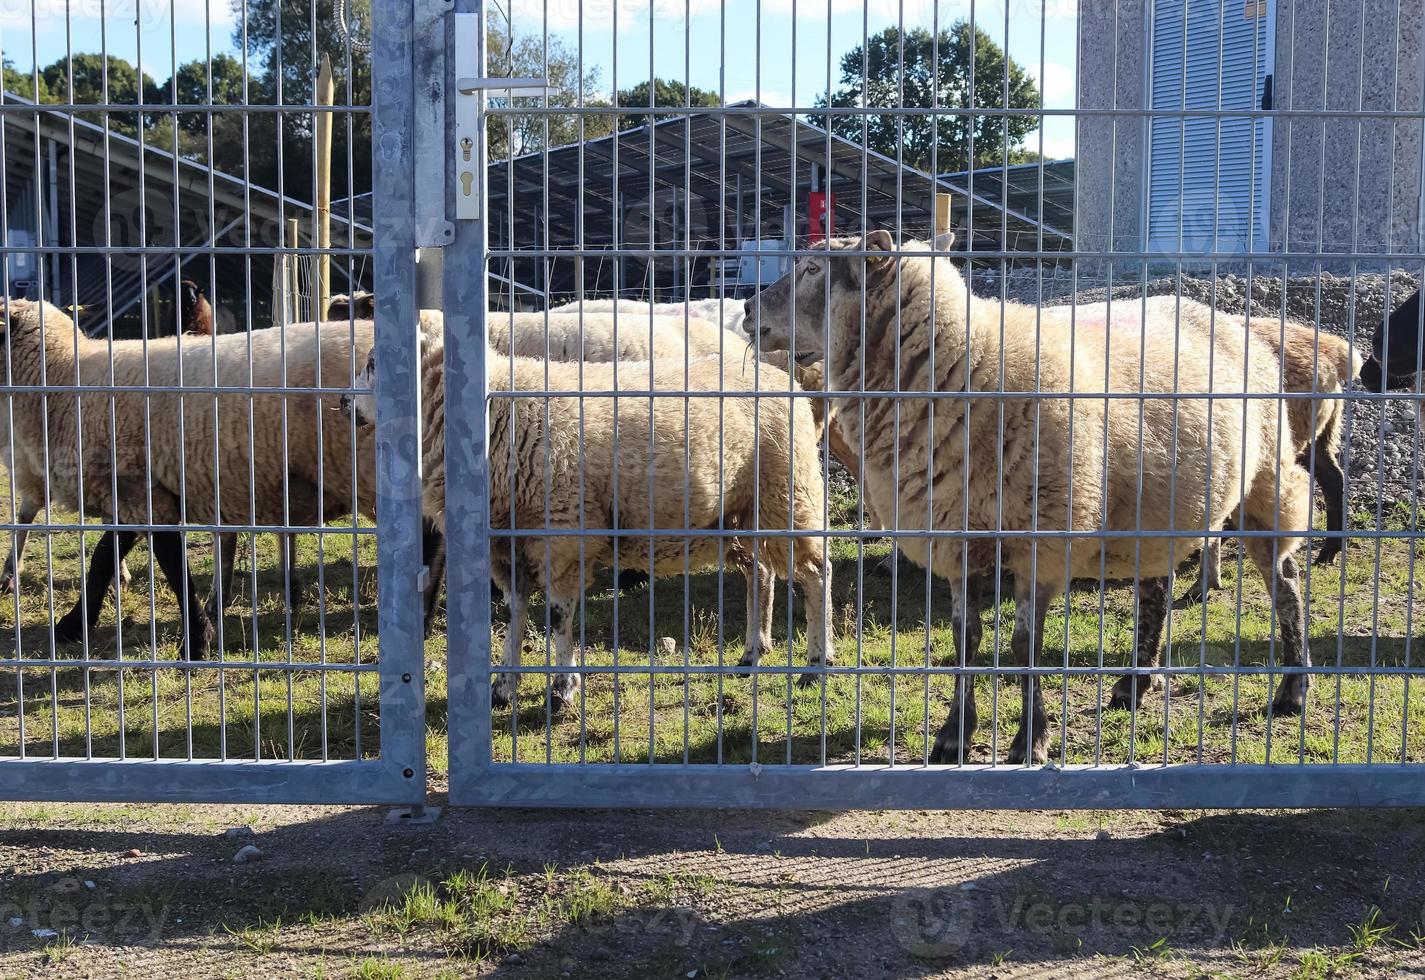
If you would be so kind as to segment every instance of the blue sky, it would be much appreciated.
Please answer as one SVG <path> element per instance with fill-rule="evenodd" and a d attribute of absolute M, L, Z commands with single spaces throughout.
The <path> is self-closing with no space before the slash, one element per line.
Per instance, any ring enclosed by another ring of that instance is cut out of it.
<path fill-rule="evenodd" d="M 676 0 L 500 0 L 500 7 L 509 10 L 517 32 L 559 36 L 570 49 L 582 44 L 586 64 L 600 67 L 604 89 L 630 86 L 654 74 L 722 92 L 728 101 L 755 98 L 774 106 L 809 106 L 828 86 L 828 50 L 832 86 L 839 80 L 838 59 L 865 36 L 893 24 L 947 27 L 957 19 L 971 17 L 1039 79 L 1047 108 L 1070 108 L 1074 105 L 1076 0 Z M 169 77 L 174 64 L 230 50 L 235 16 L 224 0 L 11 0 L 0 5 L 0 49 L 20 68 L 53 62 L 67 51 L 98 51 L 105 37 L 111 54 L 141 62 L 149 75 L 160 80 Z M 1045 120 L 1044 151 L 1054 158 L 1073 155 L 1073 120 L 1061 117 Z M 1038 148 L 1037 134 L 1028 146 Z"/>

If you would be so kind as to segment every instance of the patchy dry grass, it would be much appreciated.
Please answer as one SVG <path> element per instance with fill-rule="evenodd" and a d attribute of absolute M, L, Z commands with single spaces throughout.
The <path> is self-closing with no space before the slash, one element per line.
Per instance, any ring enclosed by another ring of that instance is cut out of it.
<path fill-rule="evenodd" d="M 916 670 L 954 663 L 947 585 L 902 561 L 893 577 L 877 567 L 888 547 L 839 539 L 833 543 L 837 664 L 860 667 L 803 690 L 794 686 L 806 649 L 798 600 L 789 619 L 786 587 L 780 588 L 774 631 L 781 643 L 755 679 L 734 676 L 742 650 L 744 589 L 740 575 L 699 574 L 617 594 L 601 574 L 579 612 L 586 682 L 573 711 L 553 714 L 539 676 L 526 677 L 516 709 L 495 712 L 495 758 L 520 761 L 794 763 L 920 761 L 948 709 L 951 678 Z M 300 540 L 298 604 L 287 609 L 274 536 L 264 535 L 239 560 L 239 592 L 224 621 L 226 658 L 264 666 L 223 670 L 115 667 L 116 658 L 175 660 L 178 610 L 160 575 L 155 589 L 145 546 L 136 547 L 119 626 L 109 604 L 91 641 L 91 660 L 78 665 L 0 668 L 0 755 L 275 758 L 368 758 L 378 752 L 376 677 L 313 669 L 319 664 L 373 664 L 377 657 L 374 539 L 336 530 Z M 1071 763 L 1230 761 L 1392 762 L 1425 760 L 1425 703 L 1399 673 L 1318 676 L 1304 718 L 1269 718 L 1266 708 L 1275 678 L 1259 671 L 1276 663 L 1269 605 L 1261 579 L 1229 541 L 1223 552 L 1226 587 L 1204 607 L 1173 613 L 1168 662 L 1176 671 L 1168 695 L 1151 694 L 1136 716 L 1103 710 L 1114 667 L 1126 664 L 1133 640 L 1133 596 L 1127 587 L 1077 591 L 1050 612 L 1043 664 L 1108 672 L 1050 677 L 1044 684 L 1056 759 Z M 1420 632 L 1422 576 L 1414 541 L 1391 539 L 1353 541 L 1346 569 L 1310 569 L 1310 633 L 1316 665 L 1387 670 L 1419 658 L 1407 637 Z M 49 622 L 77 599 L 80 572 L 77 534 L 34 535 L 19 597 L 0 600 L 0 627 L 23 659 L 51 657 Z M 1012 674 L 977 680 L 981 725 L 972 763 L 1002 759 L 1019 720 L 1018 686 Z M 446 732 L 445 637 L 440 623 L 427 647 L 428 751 L 433 768 L 444 769 Z M 988 615 L 981 663 L 1013 667 L 1008 645 L 1013 609 L 1006 600 Z M 535 605 L 525 664 L 548 664 L 544 607 Z M 211 574 L 211 540 L 194 533 L 189 547 L 200 589 Z M 1393 507 L 1384 516 L 1392 529 L 1413 527 L 1409 508 Z M 681 673 L 682 666 L 726 665 L 722 673 Z M 83 650 L 76 645 L 54 649 L 56 659 L 79 659 Z M 850 515 L 853 504 L 837 499 L 837 514 Z M 1213 673 L 1238 666 L 1248 673 Z"/>

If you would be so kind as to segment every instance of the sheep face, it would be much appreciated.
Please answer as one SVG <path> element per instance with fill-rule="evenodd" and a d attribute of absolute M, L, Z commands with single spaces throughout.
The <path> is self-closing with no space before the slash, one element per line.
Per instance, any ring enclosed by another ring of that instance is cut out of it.
<path fill-rule="evenodd" d="M 828 323 L 832 350 L 841 346 L 847 338 L 838 339 L 838 333 L 848 329 L 856 331 L 859 339 L 861 298 L 868 286 L 885 280 L 894 267 L 896 248 L 889 232 L 877 230 L 860 239 L 851 238 L 828 241 L 828 254 L 807 256 L 798 261 L 790 273 L 745 302 L 748 321 L 756 320 L 756 334 L 765 350 L 791 350 L 798 362 L 805 365 L 825 357 Z M 857 315 L 837 318 L 835 311 L 854 308 Z M 862 252 L 887 253 L 884 258 L 874 254 L 863 257 Z"/>
<path fill-rule="evenodd" d="M 376 420 L 376 406 L 374 394 L 376 379 L 376 357 L 374 347 L 369 353 L 364 366 L 355 379 L 353 388 L 364 389 L 364 393 L 355 395 L 345 394 L 340 398 L 340 410 L 347 417 L 354 418 L 358 425 L 363 426 L 373 425 Z"/>
<path fill-rule="evenodd" d="M 12 334 L 39 334 L 42 321 L 44 333 L 51 336 L 70 338 L 75 330 L 75 323 L 63 310 L 51 303 L 10 298 L 5 300 L 0 310 L 0 336 L 8 341 Z"/>
<path fill-rule="evenodd" d="M 336 294 L 331 297 L 326 311 L 325 320 L 374 319 L 374 294 L 367 292 L 359 292 L 351 295 Z"/>
<path fill-rule="evenodd" d="M 1387 322 L 1378 326 L 1372 342 L 1372 354 L 1360 373 L 1360 380 L 1367 390 L 1377 392 L 1389 390 L 1412 390 L 1415 386 L 1417 368 L 1423 339 L 1420 327 L 1420 294 L 1418 290 L 1390 315 Z"/>

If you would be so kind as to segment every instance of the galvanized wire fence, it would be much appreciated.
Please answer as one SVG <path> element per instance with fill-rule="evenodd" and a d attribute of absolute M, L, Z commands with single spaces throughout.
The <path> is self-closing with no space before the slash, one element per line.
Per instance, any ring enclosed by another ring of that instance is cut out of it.
<path fill-rule="evenodd" d="M 246 0 L 220 40 L 169 12 L 87 53 L 83 15 L 52 36 L 33 7 L 23 45 L 6 45 L 4 240 L 12 558 L 30 541 L 30 562 L 14 575 L 12 683 L 0 692 L 0 789 L 22 795 L 422 800 L 427 741 L 457 803 L 1174 806 L 1422 802 L 1408 768 L 1425 750 L 1415 680 L 1421 315 L 1408 301 L 1424 272 L 1425 53 L 1401 9 L 1322 10 L 1293 0 L 867 5 L 786 3 L 566 4 L 282 5 Z M 448 706 L 446 725 L 426 732 L 426 700 Z"/>
<path fill-rule="evenodd" d="M 370 59 L 312 31 L 293 47 L 293 12 L 259 4 L 207 12 L 233 18 L 231 39 L 192 23 L 190 10 L 145 8 L 127 29 L 105 20 L 103 11 L 30 5 L 25 30 L 6 35 L 3 106 L 5 307 L 4 466 L 9 538 L 2 613 L 13 646 L 0 661 L 0 793 L 9 797 L 420 801 L 425 770 L 418 617 L 403 625 L 388 579 L 416 580 L 418 551 L 401 549 L 404 515 L 413 539 L 418 517 L 412 494 L 382 471 L 390 456 L 338 409 L 377 336 L 369 318 L 325 321 L 319 297 L 371 285 L 356 279 L 373 261 L 372 216 L 353 207 L 372 188 Z M 319 54 L 337 62 L 340 97 L 321 94 Z M 308 296 L 281 270 L 309 268 Z"/>

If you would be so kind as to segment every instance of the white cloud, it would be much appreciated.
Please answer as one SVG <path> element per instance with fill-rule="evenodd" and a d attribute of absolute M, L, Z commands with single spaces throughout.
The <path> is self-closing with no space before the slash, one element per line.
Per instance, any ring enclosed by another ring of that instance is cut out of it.
<path fill-rule="evenodd" d="M 1063 132 L 1046 131 L 1043 135 L 1042 151 L 1040 144 L 1040 137 L 1037 132 L 1029 135 L 1023 145 L 1026 150 L 1042 153 L 1046 159 L 1055 160 L 1073 158 L 1076 154 L 1076 142 L 1072 125 Z"/>
<path fill-rule="evenodd" d="M 1072 107 L 1075 101 L 1076 77 L 1073 68 L 1054 61 L 1046 61 L 1043 66 L 1043 76 L 1040 77 L 1040 65 L 1036 59 L 1026 67 L 1035 80 L 1042 94 L 1045 106 L 1051 108 Z"/>

